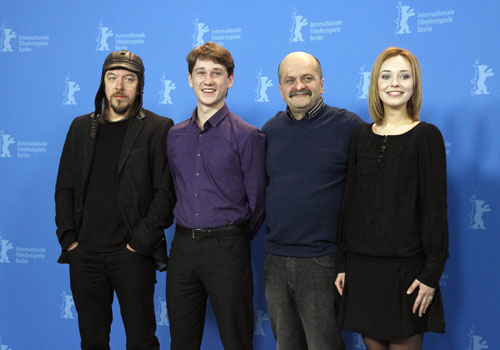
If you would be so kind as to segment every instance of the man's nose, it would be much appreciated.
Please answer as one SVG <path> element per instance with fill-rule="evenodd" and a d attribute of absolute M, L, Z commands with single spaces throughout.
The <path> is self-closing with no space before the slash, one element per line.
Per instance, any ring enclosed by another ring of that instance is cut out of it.
<path fill-rule="evenodd" d="M 116 89 L 122 90 L 124 86 L 124 79 L 122 78 L 117 78 L 116 83 Z"/>
<path fill-rule="evenodd" d="M 204 78 L 204 83 L 208 85 L 212 84 L 213 80 L 213 78 L 211 74 L 206 74 Z"/>
<path fill-rule="evenodd" d="M 304 89 L 306 86 L 301 80 L 297 79 L 294 84 L 294 89 L 299 91 Z"/>

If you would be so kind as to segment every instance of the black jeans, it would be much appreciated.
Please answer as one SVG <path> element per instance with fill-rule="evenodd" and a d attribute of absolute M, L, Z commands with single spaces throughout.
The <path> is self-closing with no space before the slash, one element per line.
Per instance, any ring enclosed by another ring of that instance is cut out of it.
<path fill-rule="evenodd" d="M 319 257 L 305 258 L 290 257 L 267 254 L 264 269 L 264 275 L 265 291 L 272 330 L 277 342 L 277 350 L 344 350 L 344 344 L 337 321 L 337 313 L 340 296 L 337 291 L 334 284 L 337 274 L 334 254 Z"/>
<path fill-rule="evenodd" d="M 207 296 L 210 299 L 218 326 L 220 336 L 225 350 L 251 350 L 253 337 L 253 282 L 250 258 L 250 246 L 248 236 L 244 234 L 229 237 L 196 239 L 182 235 L 176 232 L 171 249 L 166 283 L 167 307 L 170 324 L 171 350 L 200 350 L 205 320 Z"/>
<path fill-rule="evenodd" d="M 127 339 L 127 350 L 148 350 L 159 349 L 159 342 L 155 335 L 156 325 L 154 309 L 154 288 L 156 281 L 156 274 L 154 261 L 124 248 L 118 252 L 102 254 L 89 252 L 78 246 L 69 252 L 70 270 L 70 282 L 76 309 L 78 313 L 78 320 L 81 339 L 81 349 L 86 350 L 109 350 L 109 336 L 112 319 L 112 304 L 115 291 L 120 305 L 121 316 L 123 320 Z"/>

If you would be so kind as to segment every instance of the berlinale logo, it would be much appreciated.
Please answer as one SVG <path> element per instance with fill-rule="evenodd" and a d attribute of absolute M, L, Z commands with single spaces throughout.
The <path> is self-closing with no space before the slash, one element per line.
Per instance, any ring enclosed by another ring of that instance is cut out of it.
<path fill-rule="evenodd" d="M 494 75 L 493 69 L 484 64 L 480 64 L 480 60 L 478 56 L 473 65 L 475 72 L 474 77 L 471 81 L 473 87 L 471 91 L 471 95 L 485 95 L 490 94 L 486 85 L 486 79 Z"/>
<path fill-rule="evenodd" d="M 269 77 L 265 76 L 260 72 L 257 76 L 258 84 L 257 88 L 255 91 L 257 95 L 255 101 L 259 103 L 266 102 L 270 102 L 270 101 L 267 94 L 267 89 L 273 85 L 272 81 Z"/>
<path fill-rule="evenodd" d="M 368 97 L 368 93 L 371 74 L 371 72 L 369 71 L 365 71 L 364 64 L 362 64 L 359 71 L 360 79 L 359 83 L 357 87 L 358 88 L 358 92 L 357 99 L 367 99 Z"/>
<path fill-rule="evenodd" d="M 470 220 L 469 227 L 470 229 L 479 230 L 486 230 L 485 223 L 483 217 L 484 214 L 491 211 L 489 204 L 485 202 L 485 200 L 478 198 L 477 193 L 473 193 L 470 199 L 472 203 L 472 209 L 469 215 Z"/>
<path fill-rule="evenodd" d="M 156 308 L 155 315 L 156 313 L 157 324 L 160 326 L 169 326 L 169 322 L 167 314 L 167 309 L 166 302 L 163 298 L 158 298 L 156 304 Z"/>
<path fill-rule="evenodd" d="M 0 157 L 3 158 L 8 158 L 12 157 L 11 153 L 9 149 L 10 146 L 15 143 L 15 141 L 13 137 L 9 134 L 4 133 L 4 131 L 0 129 Z"/>
<path fill-rule="evenodd" d="M 10 345 L 3 344 L 3 342 L 1 338 L 0 339 L 0 350 L 14 350 L 10 347 L 8 346 Z"/>
<path fill-rule="evenodd" d="M 269 321 L 269 314 L 264 311 L 265 310 L 257 309 L 256 312 L 256 320 L 254 333 L 255 335 L 266 336 L 263 325 L 264 321 Z"/>
<path fill-rule="evenodd" d="M 72 294 L 69 294 L 64 290 L 61 295 L 62 298 L 62 302 L 60 307 L 61 313 L 60 315 L 61 319 L 74 319 L 74 316 L 72 311 L 72 307 L 75 305 L 74 302 Z"/>
<path fill-rule="evenodd" d="M 195 30 L 193 36 L 193 47 L 199 46 L 204 44 L 205 42 L 204 37 L 203 39 L 204 34 L 209 32 L 210 30 L 208 26 L 204 22 L 200 22 L 197 17 L 194 22 Z"/>
<path fill-rule="evenodd" d="M 291 33 L 290 42 L 297 42 L 304 41 L 304 40 L 302 32 L 302 28 L 308 24 L 307 20 L 304 16 L 297 14 L 297 10 L 294 10 L 291 17 L 292 19 L 292 27 L 290 30 Z"/>
<path fill-rule="evenodd" d="M 108 27 L 102 25 L 102 21 L 97 27 L 99 31 L 98 36 L 96 40 L 97 41 L 97 45 L 96 50 L 99 51 L 110 51 L 110 49 L 107 41 L 110 37 L 114 35 L 113 31 Z"/>
<path fill-rule="evenodd" d="M 486 340 L 483 340 L 483 337 L 475 334 L 474 326 L 469 330 L 468 334 L 469 338 L 470 338 L 469 343 L 467 350 L 482 350 L 487 349 L 489 348 L 488 344 Z"/>
<path fill-rule="evenodd" d="M 74 94 L 78 91 L 80 91 L 80 86 L 74 81 L 70 80 L 69 75 L 68 75 L 64 81 L 65 85 L 65 90 L 63 94 L 64 99 L 63 101 L 63 105 L 75 105 L 77 104 Z"/>
<path fill-rule="evenodd" d="M 409 18 L 413 16 L 415 16 L 415 10 L 413 9 L 408 5 L 404 5 L 402 1 L 399 1 L 397 7 L 399 11 L 398 16 L 395 22 L 396 24 L 396 28 L 395 33 L 398 34 L 410 34 L 411 32 L 408 22 Z"/>
<path fill-rule="evenodd" d="M 0 263 L 10 263 L 11 261 L 9 260 L 8 251 L 14 248 L 13 244 L 8 240 L 9 239 L 3 238 L 0 234 Z"/>
<path fill-rule="evenodd" d="M 160 91 L 160 97 L 159 104 L 174 104 L 170 95 L 171 91 L 176 89 L 176 84 L 171 81 L 172 80 L 166 79 L 166 78 L 165 74 L 163 74 L 161 79 L 160 80 L 162 84 L 162 87 Z"/>
<path fill-rule="evenodd" d="M 15 32 L 12 30 L 14 29 L 6 28 L 4 24 L 0 30 L 0 48 L 1 52 L 13 52 L 13 49 L 11 44 L 11 40 L 17 37 Z"/>

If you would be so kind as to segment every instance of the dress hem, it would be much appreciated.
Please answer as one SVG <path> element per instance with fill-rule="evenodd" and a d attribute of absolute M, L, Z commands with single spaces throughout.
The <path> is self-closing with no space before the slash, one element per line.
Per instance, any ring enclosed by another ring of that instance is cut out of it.
<path fill-rule="evenodd" d="M 369 334 L 358 329 L 351 328 L 345 327 L 341 327 L 342 330 L 345 331 L 357 333 L 363 336 L 369 337 L 377 340 L 392 341 L 408 338 L 414 335 L 428 333 L 430 332 L 444 334 L 445 332 L 444 328 L 439 330 L 430 330 L 428 329 L 421 332 L 415 331 L 411 331 L 404 335 L 399 337 L 389 336 L 390 337 L 371 334 Z"/>

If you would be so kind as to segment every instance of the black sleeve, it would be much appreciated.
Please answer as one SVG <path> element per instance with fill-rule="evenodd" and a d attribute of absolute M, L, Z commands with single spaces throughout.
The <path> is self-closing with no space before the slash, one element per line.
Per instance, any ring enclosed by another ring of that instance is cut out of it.
<path fill-rule="evenodd" d="M 172 178 L 167 157 L 167 135 L 169 130 L 173 125 L 173 120 L 166 118 L 161 118 L 162 122 L 157 136 L 152 155 L 152 164 L 151 174 L 153 190 L 153 198 L 146 215 L 135 224 L 132 237 L 129 243 L 138 253 L 145 255 L 150 256 L 158 244 L 163 243 L 158 241 L 158 235 L 154 232 L 162 231 L 173 223 L 173 211 L 176 201 Z M 163 234 L 160 240 L 164 240 Z"/>
<path fill-rule="evenodd" d="M 438 285 L 440 277 L 444 269 L 445 262 L 448 257 L 447 191 L 446 172 L 446 156 L 443 138 L 438 128 L 433 125 L 429 124 L 429 127 L 425 129 L 419 141 L 419 167 L 418 172 L 419 190 L 418 197 L 419 201 L 420 223 L 425 260 L 425 264 L 423 269 L 417 277 L 419 281 L 429 286 L 434 288 Z"/>
<path fill-rule="evenodd" d="M 63 251 L 72 243 L 76 241 L 77 237 L 74 213 L 75 190 L 71 171 L 72 157 L 71 151 L 72 145 L 76 140 L 72 140 L 76 122 L 74 120 L 67 134 L 60 160 L 55 189 L 55 220 L 57 228 L 56 232 L 58 239 Z"/>

